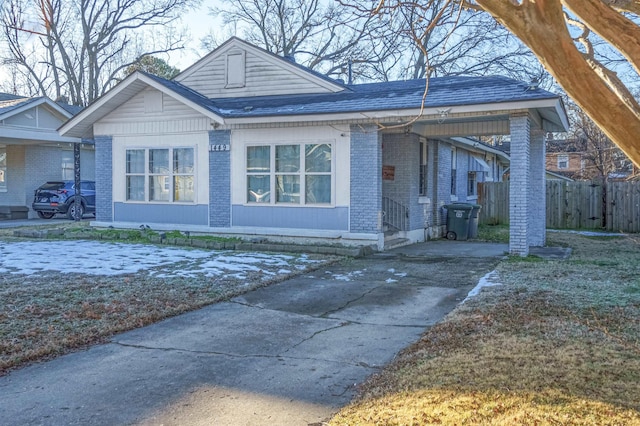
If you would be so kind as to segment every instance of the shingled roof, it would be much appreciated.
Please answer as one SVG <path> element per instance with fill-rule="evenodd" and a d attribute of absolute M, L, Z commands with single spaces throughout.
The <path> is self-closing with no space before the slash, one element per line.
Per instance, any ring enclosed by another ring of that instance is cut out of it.
<path fill-rule="evenodd" d="M 427 83 L 424 79 L 351 85 L 345 86 L 345 90 L 335 93 L 209 99 L 177 82 L 146 74 L 149 77 L 178 94 L 224 118 L 240 118 L 288 115 L 323 114 L 345 113 L 420 108 Z M 479 77 L 455 77 L 431 78 L 428 83 L 428 90 L 424 106 L 430 108 L 528 101 L 544 99 L 557 99 L 559 95 L 540 89 L 531 89 L 528 84 L 501 76 Z"/>

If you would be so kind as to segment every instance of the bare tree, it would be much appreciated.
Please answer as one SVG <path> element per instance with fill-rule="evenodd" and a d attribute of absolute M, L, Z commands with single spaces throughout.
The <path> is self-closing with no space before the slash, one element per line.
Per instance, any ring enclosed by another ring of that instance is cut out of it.
<path fill-rule="evenodd" d="M 263 48 L 272 53 L 294 58 L 298 62 L 312 69 L 333 77 L 347 79 L 351 69 L 354 77 L 383 79 L 388 77 L 388 63 L 395 63 L 400 56 L 397 42 L 390 36 L 394 23 L 388 21 L 385 17 L 363 16 L 340 4 L 321 0 L 221 0 L 222 6 L 209 10 L 212 15 L 221 18 L 227 31 Z M 216 47 L 216 37 L 209 37 L 205 42 L 205 47 L 210 49 Z"/>
<path fill-rule="evenodd" d="M 198 0 L 6 0 L 2 9 L 2 32 L 8 49 L 2 61 L 22 71 L 22 83 L 27 86 L 27 91 L 36 89 L 39 93 L 55 98 L 66 97 L 72 103 L 78 105 L 88 105 L 117 82 L 124 69 L 144 56 L 168 52 L 183 48 L 184 35 L 176 32 L 175 27 L 181 13 L 198 4 Z"/>
<path fill-rule="evenodd" d="M 426 0 L 420 1 L 380 0 L 367 10 L 373 15 L 381 14 L 398 15 L 419 6 L 425 20 L 429 19 L 435 8 L 437 18 L 448 13 L 457 17 L 466 9 L 487 12 L 531 49 L 544 67 L 580 107 L 636 165 L 640 165 L 640 106 L 625 83 L 611 66 L 614 62 L 603 61 L 595 48 L 593 32 L 611 48 L 607 52 L 617 52 L 633 68 L 636 82 L 640 71 L 640 29 L 637 18 L 640 14 L 640 0 L 519 0 Z M 357 1 L 353 1 L 356 7 L 366 11 Z"/>
<path fill-rule="evenodd" d="M 570 110 L 570 116 L 572 128 L 573 143 L 577 152 L 581 152 L 585 165 L 581 174 L 580 178 L 592 180 L 602 183 L 607 183 L 610 177 L 618 173 L 626 174 L 632 171 L 632 163 L 626 156 L 588 116 L 577 105 L 571 105 Z"/>

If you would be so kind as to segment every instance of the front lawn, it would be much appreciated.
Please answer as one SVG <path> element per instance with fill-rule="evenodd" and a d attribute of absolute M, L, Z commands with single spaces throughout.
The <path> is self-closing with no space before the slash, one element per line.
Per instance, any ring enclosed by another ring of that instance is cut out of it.
<path fill-rule="evenodd" d="M 497 267 L 503 285 L 483 290 L 480 295 L 460 306 L 443 321 L 426 332 L 421 340 L 403 352 L 394 363 L 362 386 L 359 398 L 331 419 L 330 425 L 427 425 L 431 424 L 462 425 L 625 425 L 640 424 L 640 237 L 588 237 L 567 233 L 548 233 L 548 245 L 573 247 L 573 253 L 569 260 L 557 261 L 511 257 Z"/>
<path fill-rule="evenodd" d="M 8 238 L 0 242 L 0 375 L 31 362 L 50 358 L 77 348 L 104 341 L 116 333 L 139 327 L 243 293 L 255 288 L 281 281 L 296 274 L 315 269 L 339 258 L 332 256 L 199 250 L 189 248 L 116 242 L 51 240 L 28 241 Z"/>

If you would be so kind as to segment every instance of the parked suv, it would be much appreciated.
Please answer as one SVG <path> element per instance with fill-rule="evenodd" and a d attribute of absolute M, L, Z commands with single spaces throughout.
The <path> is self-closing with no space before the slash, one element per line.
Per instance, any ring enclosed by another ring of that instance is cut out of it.
<path fill-rule="evenodd" d="M 49 219 L 58 213 L 66 214 L 69 219 L 75 219 L 75 208 L 74 197 L 76 193 L 75 188 L 74 181 L 52 181 L 44 184 L 35 190 L 34 199 L 32 205 L 33 210 L 37 212 L 38 216 L 45 219 Z M 86 213 L 95 213 L 95 181 L 80 181 L 80 188 L 81 204 L 79 214 L 80 219 Z"/>

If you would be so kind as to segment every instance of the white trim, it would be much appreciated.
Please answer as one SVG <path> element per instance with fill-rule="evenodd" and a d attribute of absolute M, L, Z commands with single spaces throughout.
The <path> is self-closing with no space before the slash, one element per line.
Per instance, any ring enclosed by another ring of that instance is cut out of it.
<path fill-rule="evenodd" d="M 225 118 L 225 124 L 234 125 L 265 123 L 281 123 L 343 120 L 347 121 L 356 120 L 364 120 L 383 123 L 403 121 L 408 121 L 417 117 L 419 121 L 432 121 L 437 122 L 440 117 L 440 112 L 446 105 L 422 109 L 417 107 L 402 109 L 371 111 L 359 111 L 344 113 L 335 113 L 263 116 L 255 116 L 239 118 Z M 448 117 L 447 122 L 459 119 L 472 120 L 480 118 L 503 116 L 508 117 L 511 113 L 520 111 L 527 112 L 531 109 L 546 108 L 552 108 L 556 110 L 561 105 L 556 98 L 528 101 L 519 101 L 500 103 L 488 103 L 452 106 Z M 558 114 L 563 124 L 565 121 L 562 115 Z M 560 123 L 553 123 L 557 126 Z"/>
<path fill-rule="evenodd" d="M 26 128 L 18 128 L 6 126 L 0 126 L 0 138 L 5 139 L 22 139 L 30 141 L 41 141 L 53 143 L 81 143 L 81 138 L 60 136 L 59 133 L 52 129 L 37 129 L 28 127 Z M 9 144 L 8 142 L 2 142 Z"/>
<path fill-rule="evenodd" d="M 483 151 L 491 153 L 503 158 L 505 160 L 510 161 L 510 158 L 508 154 L 498 149 L 485 145 L 474 139 L 465 137 L 451 137 L 450 140 L 474 149 L 479 151 Z"/>

